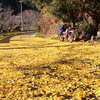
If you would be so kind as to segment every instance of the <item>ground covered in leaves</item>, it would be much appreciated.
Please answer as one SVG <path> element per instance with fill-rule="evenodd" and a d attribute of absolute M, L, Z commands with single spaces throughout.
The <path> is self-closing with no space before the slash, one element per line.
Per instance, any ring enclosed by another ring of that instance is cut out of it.
<path fill-rule="evenodd" d="M 100 42 L 91 43 L 87 42 L 77 42 L 69 43 L 65 41 L 66 42 L 60 42 L 60 41 L 56 39 L 35 37 L 35 35 L 28 36 L 26 35 L 18 35 L 20 36 L 15 36 L 11 38 L 9 43 L 0 43 L 0 100 L 100 100 Z"/>

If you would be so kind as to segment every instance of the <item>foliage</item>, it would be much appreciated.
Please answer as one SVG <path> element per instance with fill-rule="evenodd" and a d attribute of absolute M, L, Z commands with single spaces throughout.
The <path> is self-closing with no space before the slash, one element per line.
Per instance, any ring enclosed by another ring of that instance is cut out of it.
<path fill-rule="evenodd" d="M 20 12 L 20 2 L 19 1 L 21 0 L 0 0 L 0 4 L 2 4 L 1 8 L 2 7 L 3 8 L 7 7 L 6 8 L 10 7 L 13 11 L 12 14 L 16 15 L 17 14 Z M 23 10 L 30 9 L 38 11 L 38 9 L 37 9 L 35 4 L 31 1 L 33 0 L 23 0 Z"/>
<path fill-rule="evenodd" d="M 5 28 L 8 24 L 9 20 L 11 19 L 11 15 L 12 11 L 10 7 L 8 8 L 4 7 L 6 8 L 0 8 L 0 30 L 5 30 Z"/>
<path fill-rule="evenodd" d="M 15 99 L 22 100 L 62 100 L 66 99 L 75 100 L 75 99 L 80 100 L 100 100 L 100 54 L 99 49 L 100 51 L 100 46 L 99 42 L 93 44 L 88 42 L 84 43 L 80 42 L 69 43 L 63 42 L 63 43 L 58 40 L 54 39 L 46 38 L 45 39 L 38 37 L 36 37 L 32 35 L 33 36 L 21 36 L 13 37 L 10 39 L 10 43 L 0 43 L 0 99 L 3 100 L 17 100 Z"/>
<path fill-rule="evenodd" d="M 65 2 L 62 2 L 62 5 L 61 2 L 58 2 L 55 0 L 55 2 L 53 2 L 52 7 L 53 5 L 52 13 L 58 17 L 59 18 L 68 20 L 66 19 L 68 19 L 67 16 L 68 11 L 67 6 Z"/>
<path fill-rule="evenodd" d="M 40 30 L 42 34 L 46 35 L 47 32 L 50 27 L 52 18 L 50 14 L 48 13 L 44 13 L 46 14 L 42 15 L 41 19 L 39 20 Z"/>
<path fill-rule="evenodd" d="M 87 32 L 89 32 L 87 31 L 91 28 L 90 27 L 89 23 L 81 21 L 81 22 L 76 23 L 76 26 L 77 30 L 83 32 L 81 31 Z"/>
<path fill-rule="evenodd" d="M 0 35 L 0 38 L 3 38 L 5 36 Z"/>
<path fill-rule="evenodd" d="M 100 0 L 50 0 L 52 1 L 44 0 L 32 0 L 36 2 L 33 3 L 36 3 L 39 7 L 40 5 L 40 9 L 46 9 L 50 7 L 52 8 L 48 9 L 49 12 L 53 14 L 58 18 L 63 20 L 64 21 L 70 22 L 71 26 L 74 27 L 75 27 L 75 23 L 79 21 L 83 21 L 87 23 L 89 24 L 88 30 L 91 32 L 84 32 L 89 34 L 89 39 L 92 35 L 96 35 L 96 34 L 98 30 L 98 23 L 100 23 Z M 88 31 L 86 29 L 86 28 L 87 27 L 84 27 L 85 28 L 80 30 Z M 84 24 L 83 26 L 86 26 L 85 23 Z"/>
<path fill-rule="evenodd" d="M 1 6 L 0 7 L 5 8 L 6 7 L 6 8 L 11 8 L 13 10 L 13 14 L 17 14 L 17 13 L 20 9 L 19 8 L 20 5 L 19 5 L 19 0 L 0 0 L 0 4 Z M 2 5 L 1 4 L 2 4 Z"/>
<path fill-rule="evenodd" d="M 99 17 L 100 13 L 100 1 L 98 0 L 62 0 L 64 1 L 60 0 L 49 0 L 51 1 L 47 0 L 32 0 L 35 2 L 33 3 L 39 4 L 43 7 L 48 6 L 48 3 L 51 7 L 52 13 L 53 13 L 60 18 L 63 18 L 61 19 L 66 18 L 70 18 L 71 17 L 71 13 L 73 13 L 73 16 L 76 18 L 79 13 L 83 13 L 84 10 L 90 10 L 94 13 L 96 13 L 96 16 Z M 74 12 L 71 11 L 72 9 L 73 11 Z"/>
<path fill-rule="evenodd" d="M 20 9 L 20 5 L 19 0 L 9 0 L 11 1 L 7 0 L 1 0 L 0 3 L 0 31 L 5 32 L 9 31 L 13 31 L 15 29 L 7 29 L 10 27 L 14 27 L 18 30 L 22 29 L 21 28 L 21 19 L 20 15 L 21 17 Z M 33 27 L 35 27 L 34 29 L 38 28 L 39 26 L 37 23 L 40 18 L 38 17 L 40 17 L 40 13 L 37 11 L 34 10 L 38 9 L 34 6 L 36 5 L 32 3 L 32 0 L 24 0 L 23 3 L 23 14 L 22 12 L 23 18 L 23 22 L 24 30 L 33 30 Z M 26 10 L 26 9 L 30 9 L 31 10 Z M 34 24 L 33 22 L 34 20 Z"/>
<path fill-rule="evenodd" d="M 75 23 L 75 35 L 76 39 L 82 38 L 84 36 L 86 39 L 89 38 L 89 34 L 91 27 L 91 25 L 89 23 L 81 21 L 82 22 L 79 22 Z"/>
<path fill-rule="evenodd" d="M 1 6 L 0 11 L 0 31 L 11 31 L 12 30 L 13 31 L 15 29 L 8 29 L 14 27 L 17 29 L 15 30 L 20 30 L 21 28 L 20 29 L 21 25 L 21 20 L 19 19 L 21 19 L 20 15 L 21 16 L 20 12 L 18 15 L 12 15 L 13 10 L 12 12 L 11 7 L 8 8 L 7 6 L 7 8 L 5 7 L 2 8 Z M 23 11 L 23 22 L 24 30 L 33 30 L 33 26 L 35 30 L 37 28 L 38 30 L 39 24 L 38 26 L 38 21 L 40 18 L 40 13 L 36 11 L 32 10 L 27 10 Z"/>
<path fill-rule="evenodd" d="M 27 9 L 32 9 L 38 11 L 38 9 L 35 4 L 35 3 L 32 2 L 32 0 L 24 0 L 23 4 L 26 5 L 26 9 L 29 8 Z"/>
<path fill-rule="evenodd" d="M 43 34 L 39 33 L 41 32 L 37 32 L 35 33 L 37 37 L 43 37 Z"/>
<path fill-rule="evenodd" d="M 42 10 L 40 9 L 46 6 L 50 4 L 49 3 L 53 2 L 51 1 L 53 0 L 32 0 L 32 1 L 36 6 L 38 9 L 38 10 Z"/>

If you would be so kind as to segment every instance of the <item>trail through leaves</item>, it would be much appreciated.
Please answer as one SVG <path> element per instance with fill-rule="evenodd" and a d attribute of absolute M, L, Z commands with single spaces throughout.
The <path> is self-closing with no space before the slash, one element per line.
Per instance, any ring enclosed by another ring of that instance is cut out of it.
<path fill-rule="evenodd" d="M 66 42 L 60 42 L 59 40 L 48 38 L 43 38 L 35 37 L 35 35 L 28 36 L 24 35 L 26 36 L 17 36 L 13 37 L 10 39 L 10 43 L 0 43 L 0 100 L 100 100 L 100 42 L 91 43 L 87 42 L 83 43 L 84 42 L 77 42 L 69 43 L 65 41 Z"/>

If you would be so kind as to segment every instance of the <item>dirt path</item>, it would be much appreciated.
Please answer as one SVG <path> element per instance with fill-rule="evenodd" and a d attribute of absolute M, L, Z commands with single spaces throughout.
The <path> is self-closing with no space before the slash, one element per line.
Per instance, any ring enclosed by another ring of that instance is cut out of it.
<path fill-rule="evenodd" d="M 20 36 L 15 36 L 11 38 L 9 43 L 1 43 L 0 46 L 0 100 L 31 100 L 67 100 L 65 99 L 72 100 L 100 100 L 100 42 L 97 42 L 93 44 L 92 43 L 84 42 L 86 43 L 81 42 L 77 42 L 69 43 L 65 41 L 66 42 L 60 42 L 59 40 L 48 38 L 46 38 L 48 39 L 35 37 L 35 35 L 28 35 L 30 36 L 24 35 L 22 36 L 18 35 Z"/>
<path fill-rule="evenodd" d="M 7 36 L 2 39 L 0 39 L 0 43 L 9 43 L 11 38 L 15 36 Z M 20 37 L 27 35 L 25 36 L 30 36 L 34 34 L 35 34 L 35 32 L 33 33 L 25 33 L 18 36 L 22 36 Z"/>

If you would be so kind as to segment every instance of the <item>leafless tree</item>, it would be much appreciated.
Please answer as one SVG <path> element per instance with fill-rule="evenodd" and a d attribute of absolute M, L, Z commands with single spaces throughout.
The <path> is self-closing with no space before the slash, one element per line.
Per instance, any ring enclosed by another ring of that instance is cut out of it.
<path fill-rule="evenodd" d="M 8 27 L 7 27 L 9 23 L 12 18 L 11 15 L 12 11 L 10 7 L 5 8 L 7 7 L 2 8 L 2 4 L 0 4 L 0 29 L 1 31 L 6 30 L 7 30 Z"/>
<path fill-rule="evenodd" d="M 0 4 L 0 31 L 2 31 L 6 30 L 7 31 L 9 27 L 17 27 L 21 28 L 21 14 L 19 13 L 16 15 L 12 15 L 13 10 L 9 7 L 4 6 L 6 7 L 3 6 L 3 8 L 1 2 Z M 32 10 L 24 10 L 22 14 L 23 14 L 23 22 L 24 30 L 33 30 L 37 28 L 38 30 L 39 26 L 38 21 L 40 18 L 40 13 L 36 11 Z"/>

